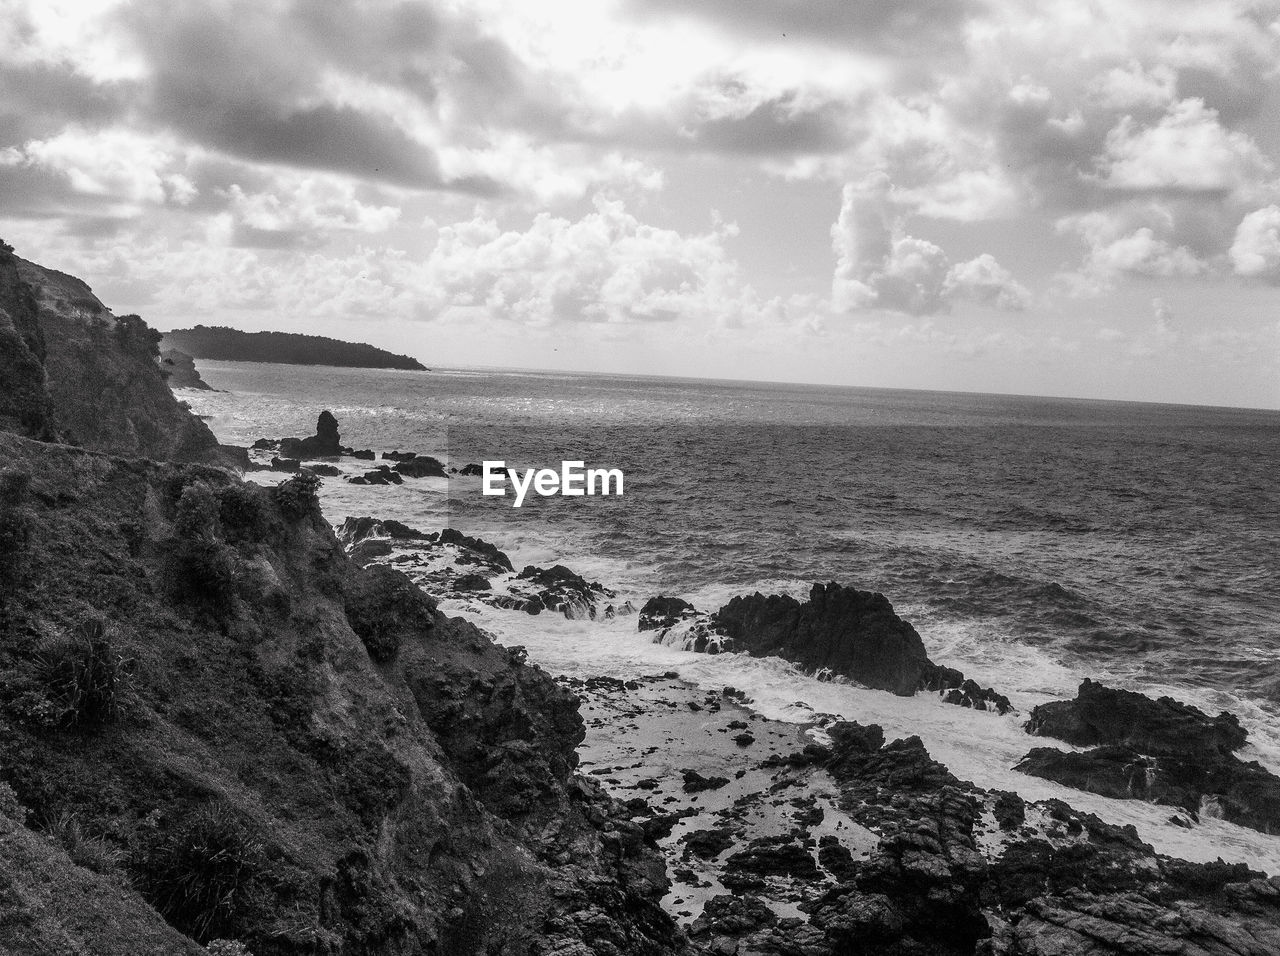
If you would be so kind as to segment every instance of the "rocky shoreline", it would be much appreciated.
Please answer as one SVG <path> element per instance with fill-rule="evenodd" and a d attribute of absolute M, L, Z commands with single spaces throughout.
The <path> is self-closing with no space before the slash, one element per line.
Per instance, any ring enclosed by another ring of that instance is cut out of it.
<path fill-rule="evenodd" d="M 936 698 L 999 721 L 1012 705 L 996 690 L 932 661 L 921 638 L 883 596 L 835 582 L 816 582 L 805 602 L 783 595 L 741 595 L 708 614 L 668 595 L 635 607 L 564 565 L 518 567 L 500 547 L 455 529 L 421 530 L 377 517 L 349 518 L 336 532 L 319 509 L 325 476 L 363 485 L 453 475 L 430 454 L 367 451 L 343 447 L 335 418 L 321 414 L 315 435 L 229 450 L 167 388 L 154 334 L 137 316 L 114 316 L 81 281 L 0 252 L 0 583 L 0 950 L 17 954 L 284 956 L 324 954 L 588 956 L 718 954 L 773 956 L 1089 956 L 1116 953 L 1261 956 L 1280 952 L 1280 881 L 1240 864 L 1190 863 L 1159 854 L 1136 833 L 1053 799 L 1034 801 L 955 776 L 912 735 L 890 740 L 879 725 L 814 714 L 806 725 L 767 720 L 732 686 L 709 691 L 664 673 L 628 681 L 609 675 L 553 676 L 467 620 L 441 612 L 454 601 L 567 626 L 608 619 L 688 650 L 779 657 L 823 678 Z M 1196 815 L 1219 815 L 1269 834 L 1276 825 L 1276 777 L 1237 756 L 1247 736 L 1235 717 L 1085 683 L 1077 695 L 1028 714 L 1026 773 L 1169 808 L 1194 826 Z M 257 467 L 282 474 L 250 484 L 234 472 Z"/>

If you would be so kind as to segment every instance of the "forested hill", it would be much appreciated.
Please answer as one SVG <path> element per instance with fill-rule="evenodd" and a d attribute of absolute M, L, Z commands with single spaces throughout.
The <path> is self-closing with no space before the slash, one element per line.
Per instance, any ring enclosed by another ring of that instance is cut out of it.
<path fill-rule="evenodd" d="M 246 332 L 230 328 L 198 325 L 191 329 L 175 330 L 164 334 L 161 348 L 179 350 L 197 359 L 371 368 L 387 368 L 411 370 L 427 370 L 420 362 L 410 356 L 394 354 L 367 344 L 346 342 L 321 336 L 279 332 Z"/>

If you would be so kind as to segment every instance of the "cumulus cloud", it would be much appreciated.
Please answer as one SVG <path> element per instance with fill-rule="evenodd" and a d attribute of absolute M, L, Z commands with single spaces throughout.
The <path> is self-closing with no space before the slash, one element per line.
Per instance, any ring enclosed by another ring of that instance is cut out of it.
<path fill-rule="evenodd" d="M 879 173 L 859 183 L 848 184 L 843 188 L 841 210 L 830 232 L 837 261 L 832 286 L 832 304 L 839 312 L 875 308 L 920 315 L 943 311 L 960 298 L 1011 310 L 1026 308 L 1031 294 L 988 253 L 954 266 L 939 245 L 903 233 L 902 212 L 887 176 Z"/>
<path fill-rule="evenodd" d="M 1126 204 L 1061 218 L 1055 223 L 1058 232 L 1076 237 L 1087 249 L 1078 270 L 1058 276 L 1071 295 L 1092 296 L 1104 293 L 1127 274 L 1159 278 L 1190 277 L 1208 273 L 1212 268 L 1211 258 L 1198 250 L 1214 247 L 1218 241 L 1216 225 L 1202 221 L 1182 208 L 1167 203 L 1152 202 Z"/>
<path fill-rule="evenodd" d="M 1102 178 L 1107 187 L 1130 190 L 1174 190 L 1194 192 L 1229 192 L 1258 182 L 1271 173 L 1273 166 L 1247 134 L 1225 129 L 1219 121 L 1218 114 L 1197 98 L 1177 102 L 1155 125 L 1140 128 L 1131 116 L 1125 116 L 1107 136 Z"/>
<path fill-rule="evenodd" d="M 1271 282 L 1280 282 L 1280 206 L 1270 205 L 1250 212 L 1241 220 L 1229 251 L 1229 256 L 1235 272 L 1244 277 L 1261 279 Z"/>
<path fill-rule="evenodd" d="M 723 324 L 739 324 L 743 311 L 759 311 L 753 294 L 740 283 L 737 266 L 723 246 L 732 228 L 721 223 L 709 232 L 691 236 L 645 224 L 627 211 L 623 202 L 596 195 L 593 210 L 576 221 L 539 213 L 526 231 L 502 230 L 493 220 L 482 217 L 441 228 L 437 244 L 425 263 L 423 273 L 434 294 L 434 308 L 477 307 L 492 315 L 536 325 L 565 321 L 616 323 L 635 322 L 668 322 L 679 318 L 706 319 Z"/>

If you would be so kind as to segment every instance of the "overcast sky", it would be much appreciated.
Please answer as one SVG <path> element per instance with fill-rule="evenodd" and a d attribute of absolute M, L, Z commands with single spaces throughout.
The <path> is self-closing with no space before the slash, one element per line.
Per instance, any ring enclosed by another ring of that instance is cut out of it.
<path fill-rule="evenodd" d="M 465 3 L 367 2 L 5 0 L 0 24 L 0 234 L 26 257 L 84 277 L 115 312 L 138 312 L 162 330 L 200 323 L 304 331 L 363 340 L 437 364 L 498 365 L 1143 399 L 1280 408 L 1280 1 L 1081 0 L 477 0 Z"/>

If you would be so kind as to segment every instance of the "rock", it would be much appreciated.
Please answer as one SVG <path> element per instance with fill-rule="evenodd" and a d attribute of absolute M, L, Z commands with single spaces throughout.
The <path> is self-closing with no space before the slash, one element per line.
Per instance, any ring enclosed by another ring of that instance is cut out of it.
<path fill-rule="evenodd" d="M 813 585 L 807 603 L 782 595 L 736 597 L 714 614 L 715 624 L 730 637 L 732 650 L 745 651 L 756 657 L 779 656 L 813 670 L 830 670 L 867 686 L 907 696 L 916 692 L 929 661 L 920 637 L 911 626 L 896 615 L 887 599 L 881 594 L 856 590 L 833 583 Z"/>
<path fill-rule="evenodd" d="M 996 820 L 1001 829 L 1005 831 L 1012 831 L 1022 825 L 1026 820 L 1025 802 L 1018 794 L 1010 792 L 1000 792 L 993 804 L 992 810 Z"/>
<path fill-rule="evenodd" d="M 483 469 L 481 465 L 474 463 L 468 463 L 457 473 L 463 476 L 483 476 Z"/>
<path fill-rule="evenodd" d="M 340 456 L 342 452 L 338 423 L 332 413 L 326 410 L 320 413 L 317 421 L 316 434 L 305 439 L 287 438 L 281 440 L 279 449 L 282 456 L 302 459 Z"/>
<path fill-rule="evenodd" d="M 342 474 L 341 469 L 336 466 L 325 463 L 309 463 L 302 468 L 318 476 L 327 477 L 336 477 Z"/>
<path fill-rule="evenodd" d="M 403 476 L 413 478 L 436 477 L 447 477 L 447 474 L 441 462 L 431 456 L 416 456 L 406 459 L 401 459 L 395 467 L 396 471 Z"/>
<path fill-rule="evenodd" d="M 680 598 L 659 596 L 648 599 L 639 611 L 639 631 L 666 629 L 697 612 L 692 605 Z"/>
<path fill-rule="evenodd" d="M 253 450 L 274 450 L 279 448 L 280 442 L 278 439 L 272 439 L 260 438 L 252 443 L 250 447 Z"/>
<path fill-rule="evenodd" d="M 270 464 L 271 470 L 284 472 L 297 473 L 300 469 L 300 462 L 296 459 L 277 457 L 272 457 Z"/>
<path fill-rule="evenodd" d="M 736 744 L 741 747 L 746 747 L 751 745 L 755 742 L 755 738 L 749 731 L 735 735 L 733 738 Z"/>
<path fill-rule="evenodd" d="M 362 460 L 375 460 L 376 456 L 372 450 L 368 449 L 362 450 L 352 450 L 347 453 L 352 457 Z"/>
<path fill-rule="evenodd" d="M 1052 748 L 1033 748 L 1014 769 L 1093 793 L 1120 799 L 1135 799 L 1183 808 L 1195 819 L 1204 807 L 1211 815 L 1267 833 L 1280 832 L 1280 779 L 1255 762 L 1246 763 L 1231 755 L 1147 755 L 1129 747 L 1107 745 L 1080 752 L 1065 752 Z"/>
<path fill-rule="evenodd" d="M 475 573 L 471 573 L 458 577 L 453 584 L 454 591 L 487 591 L 491 589 L 491 585 L 488 579 L 482 575 Z"/>
<path fill-rule="evenodd" d="M 744 872 L 762 876 L 784 876 L 807 880 L 815 879 L 820 875 L 813 854 L 789 835 L 764 837 L 751 841 L 747 848 L 730 855 L 726 862 L 726 873 Z"/>
<path fill-rule="evenodd" d="M 384 460 L 400 462 L 407 461 L 417 457 L 415 452 L 401 452 L 397 449 L 390 452 L 384 451 L 381 456 Z"/>
<path fill-rule="evenodd" d="M 441 544 L 451 544 L 475 553 L 498 569 L 510 572 L 515 571 L 508 556 L 494 545 L 481 539 L 468 536 L 453 528 L 447 528 L 440 531 L 439 540 Z"/>
<path fill-rule="evenodd" d="M 1074 700 L 1053 702 L 1034 707 L 1024 728 L 1033 735 L 1054 737 L 1084 747 L 1106 744 L 1126 746 L 1148 755 L 1197 753 L 1203 755 L 1232 753 L 1244 745 L 1248 735 L 1234 715 L 1224 712 L 1213 718 L 1193 706 L 1164 697 L 1155 700 L 1135 692 L 1109 688 L 1085 678 Z"/>
<path fill-rule="evenodd" d="M 684 852 L 703 859 L 713 859 L 735 844 L 736 838 L 733 830 L 723 827 L 690 831 L 683 838 Z"/>
<path fill-rule="evenodd" d="M 254 469 L 246 447 L 224 444 L 218 444 L 218 452 L 223 464 L 241 471 L 248 471 Z"/>
<path fill-rule="evenodd" d="M 383 485 L 394 484 L 398 485 L 403 483 L 403 478 L 388 466 L 383 465 L 372 471 L 367 472 L 362 475 L 352 477 L 347 479 L 348 483 L 360 485 Z"/>
<path fill-rule="evenodd" d="M 204 382 L 196 368 L 194 360 L 191 356 L 176 349 L 169 349 L 160 352 L 159 359 L 163 372 L 171 388 L 189 388 L 199 390 L 212 390 L 210 386 Z"/>
<path fill-rule="evenodd" d="M 691 769 L 682 770 L 683 784 L 682 790 L 687 793 L 697 793 L 709 790 L 714 790 L 726 786 L 729 782 L 728 778 L 717 776 L 705 777 L 695 770 Z"/>
<path fill-rule="evenodd" d="M 538 589 L 538 598 L 546 609 L 559 611 L 570 619 L 597 618 L 603 612 L 602 601 L 615 597 L 615 592 L 605 588 L 597 582 L 588 582 L 579 575 L 561 564 L 545 569 L 530 565 L 525 567 L 517 577 L 519 581 L 527 583 Z"/>

